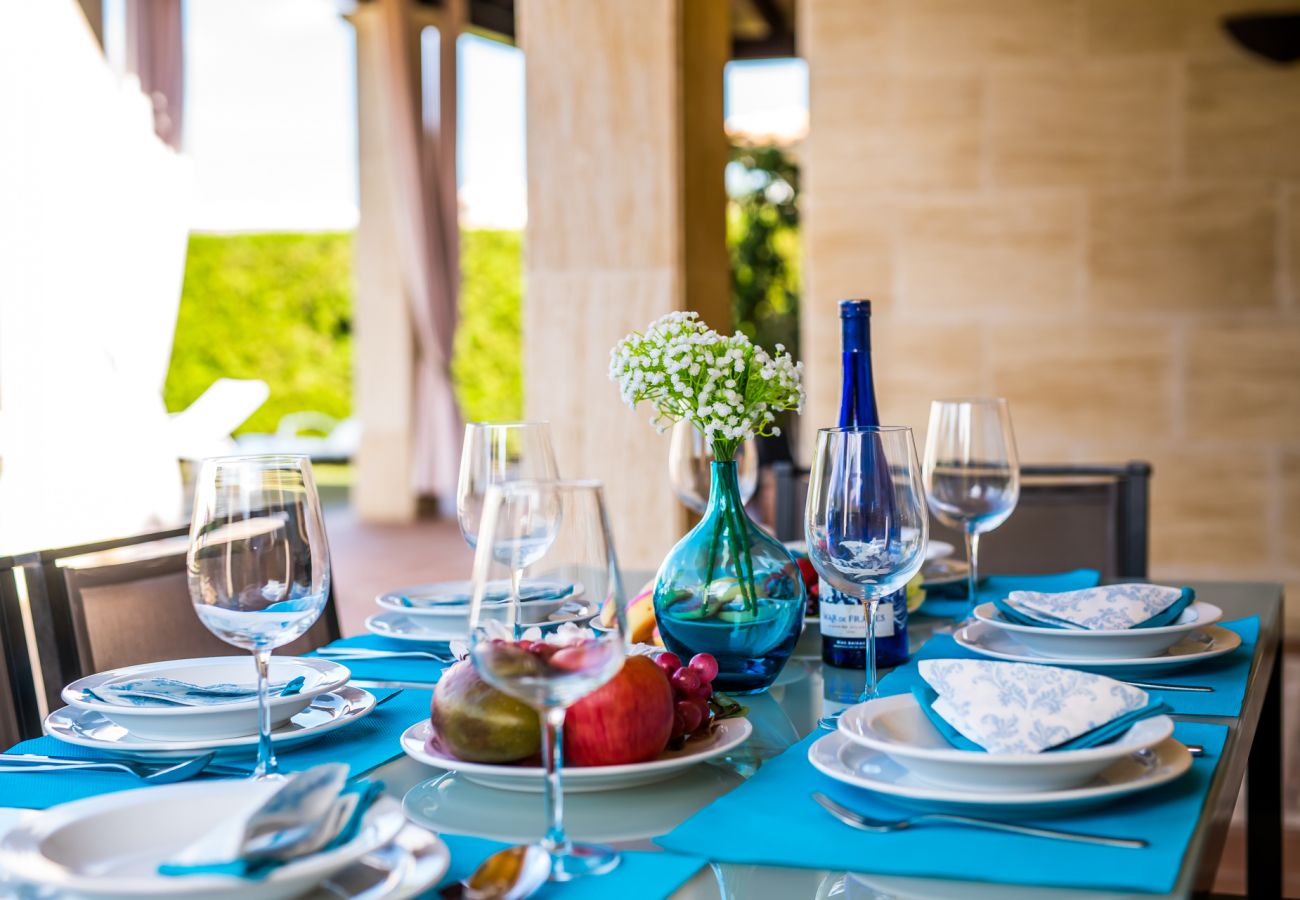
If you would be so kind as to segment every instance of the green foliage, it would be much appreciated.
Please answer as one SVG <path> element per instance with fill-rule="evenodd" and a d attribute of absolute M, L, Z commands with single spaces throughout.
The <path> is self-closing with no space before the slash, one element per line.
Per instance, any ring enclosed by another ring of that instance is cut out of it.
<path fill-rule="evenodd" d="M 351 235 L 338 233 L 264 234 L 190 236 L 183 292 L 164 400 L 170 412 L 186 408 L 218 377 L 259 378 L 271 385 L 270 399 L 241 427 L 240 431 L 273 431 L 280 417 L 290 412 L 314 409 L 342 419 L 351 413 L 351 328 L 352 324 Z"/>
<path fill-rule="evenodd" d="M 515 231 L 474 230 L 462 232 L 462 288 L 460 306 L 460 324 L 456 336 L 452 367 L 454 385 L 464 418 L 468 421 L 520 419 L 523 415 L 521 298 L 522 294 L 522 233 Z"/>
<path fill-rule="evenodd" d="M 731 198 L 728 210 L 727 231 L 732 273 L 733 313 L 737 328 L 770 351 L 779 342 L 798 356 L 799 251 L 798 224 L 799 167 L 779 146 L 746 147 L 733 147 L 728 179 Z"/>

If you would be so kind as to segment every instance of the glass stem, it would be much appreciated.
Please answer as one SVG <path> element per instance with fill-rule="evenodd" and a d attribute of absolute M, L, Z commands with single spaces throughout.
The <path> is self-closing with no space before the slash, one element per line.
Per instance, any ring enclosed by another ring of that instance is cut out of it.
<path fill-rule="evenodd" d="M 271 738 L 271 721 L 269 697 L 269 665 L 271 657 L 271 650 L 256 650 L 254 656 L 257 672 L 257 684 L 259 719 L 258 758 L 253 778 L 258 780 L 276 776 L 278 772 L 278 765 L 275 755 Z"/>
<path fill-rule="evenodd" d="M 968 563 L 968 596 L 969 602 L 968 615 L 973 614 L 974 609 L 978 602 L 978 595 L 977 591 L 978 581 L 977 560 L 978 552 L 979 534 L 968 528 L 965 532 L 965 540 Z"/>
<path fill-rule="evenodd" d="M 563 802 L 561 773 L 562 759 L 562 733 L 566 710 L 561 705 L 545 708 L 543 716 L 543 759 L 545 770 L 545 804 L 547 831 L 541 845 L 552 857 L 566 855 L 570 850 L 570 844 L 563 826 Z"/>
<path fill-rule="evenodd" d="M 519 618 L 519 611 L 522 603 L 521 590 L 523 575 L 523 567 L 512 567 L 510 573 L 512 601 L 509 605 L 509 616 L 513 620 L 509 623 L 515 640 L 521 640 L 524 630 Z"/>
<path fill-rule="evenodd" d="M 863 601 L 865 609 L 866 623 L 865 651 L 866 657 L 864 689 L 860 701 L 875 699 L 877 691 L 876 615 L 880 600 L 873 598 L 868 598 Z"/>

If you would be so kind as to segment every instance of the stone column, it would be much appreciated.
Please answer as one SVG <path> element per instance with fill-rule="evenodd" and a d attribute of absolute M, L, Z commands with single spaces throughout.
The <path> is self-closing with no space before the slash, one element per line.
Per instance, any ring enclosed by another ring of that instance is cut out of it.
<path fill-rule="evenodd" d="M 723 180 L 727 151 L 723 130 L 722 69 L 728 54 L 727 4 L 721 0 L 662 0 L 609 4 L 578 0 L 523 0 L 517 4 L 520 39 L 526 60 L 529 211 L 524 312 L 525 390 L 528 416 L 552 421 L 563 475 L 604 480 L 623 568 L 655 568 L 683 531 L 686 519 L 666 480 L 667 439 L 648 426 L 649 409 L 627 410 L 607 376 L 609 350 L 620 337 L 671 310 L 694 309 L 715 327 L 730 328 Z"/>

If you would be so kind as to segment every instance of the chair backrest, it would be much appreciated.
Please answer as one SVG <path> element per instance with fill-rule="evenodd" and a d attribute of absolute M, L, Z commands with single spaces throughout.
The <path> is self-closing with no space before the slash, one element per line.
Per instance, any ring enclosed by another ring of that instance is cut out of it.
<path fill-rule="evenodd" d="M 216 637 L 197 619 L 188 590 L 185 561 L 189 538 L 183 529 L 91 546 L 43 552 L 24 566 L 41 664 L 42 687 L 51 709 L 62 705 L 58 695 L 66 683 L 96 671 L 167 659 L 240 654 L 239 650 Z M 319 620 L 306 634 L 278 651 L 290 655 L 314 649 L 340 637 L 337 613 L 331 601 Z"/>
<path fill-rule="evenodd" d="M 1022 465 L 1022 492 L 1015 512 L 996 530 L 983 537 L 979 550 L 982 573 L 1014 573 L 1031 574 L 1086 567 L 1099 569 L 1105 577 L 1146 578 L 1148 572 L 1150 463 L 1132 462 L 1122 465 Z M 808 483 L 808 472 L 778 462 L 773 467 L 775 503 L 774 526 L 778 539 L 801 540 Z M 963 535 L 932 520 L 931 538 L 963 545 Z"/>
<path fill-rule="evenodd" d="M 11 558 L 0 558 L 0 749 L 6 749 L 21 740 L 40 734 L 40 716 L 32 670 L 29 661 L 21 603 L 15 571 L 16 561 Z"/>

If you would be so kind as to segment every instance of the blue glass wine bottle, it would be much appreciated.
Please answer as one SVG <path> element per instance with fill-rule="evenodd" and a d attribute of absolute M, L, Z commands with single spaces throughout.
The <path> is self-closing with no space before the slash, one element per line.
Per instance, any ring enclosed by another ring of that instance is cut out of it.
<path fill-rule="evenodd" d="M 845 300 L 840 303 L 843 379 L 839 425 L 843 427 L 858 426 L 876 426 L 880 425 L 872 375 L 870 332 L 871 305 L 869 300 Z M 834 591 L 823 581 L 819 593 L 819 610 L 823 660 L 826 664 L 843 668 L 865 669 L 866 663 L 866 625 L 863 601 Z M 902 590 L 879 602 L 876 623 L 877 666 L 890 667 L 905 663 L 908 657 L 906 590 Z"/>

